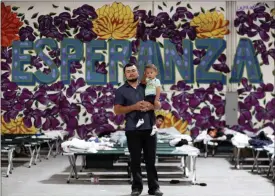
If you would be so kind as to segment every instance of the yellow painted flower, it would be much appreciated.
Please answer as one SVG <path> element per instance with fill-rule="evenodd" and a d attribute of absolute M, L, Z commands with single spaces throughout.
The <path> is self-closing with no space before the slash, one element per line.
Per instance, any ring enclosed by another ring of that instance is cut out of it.
<path fill-rule="evenodd" d="M 188 121 L 184 121 L 180 119 L 178 119 L 170 112 L 159 111 L 155 111 L 155 116 L 160 115 L 164 116 L 164 122 L 161 126 L 160 128 L 165 128 L 174 127 L 182 134 L 186 134 L 188 123 Z"/>
<path fill-rule="evenodd" d="M 121 3 L 114 2 L 111 6 L 109 5 L 105 5 L 102 7 L 96 10 L 96 12 L 98 16 L 98 18 L 93 21 L 93 29 L 96 34 L 102 39 L 107 39 L 111 38 L 116 39 L 127 39 L 135 37 L 138 21 L 134 21 L 134 15 L 130 7 L 126 6 Z"/>
<path fill-rule="evenodd" d="M 206 13 L 201 13 L 197 16 L 193 18 L 190 24 L 192 26 L 196 26 L 197 37 L 200 38 L 223 38 L 225 34 L 226 35 L 229 34 L 229 29 L 226 27 L 229 25 L 229 21 L 224 19 L 224 17 L 223 13 L 219 13 L 216 11 L 211 12 L 207 11 Z"/>
<path fill-rule="evenodd" d="M 38 130 L 33 126 L 29 128 L 28 128 L 24 125 L 23 118 L 23 117 L 15 119 L 16 120 L 10 119 L 12 120 L 8 123 L 5 122 L 3 116 L 1 118 L 1 133 L 4 134 L 33 134 L 37 133 Z"/>

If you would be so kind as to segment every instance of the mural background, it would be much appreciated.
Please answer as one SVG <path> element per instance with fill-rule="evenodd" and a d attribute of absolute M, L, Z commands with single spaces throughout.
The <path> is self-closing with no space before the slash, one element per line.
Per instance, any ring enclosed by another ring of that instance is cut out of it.
<path fill-rule="evenodd" d="M 70 66 L 72 81 L 70 85 L 65 85 L 59 81 L 50 85 L 20 86 L 11 81 L 12 47 L 12 41 L 17 40 L 23 41 L 28 40 L 33 41 L 46 37 L 55 39 L 59 41 L 66 37 L 78 39 L 85 43 L 97 39 L 129 39 L 132 44 L 132 55 L 128 61 L 136 64 L 140 41 L 151 40 L 160 43 L 162 57 L 165 51 L 162 46 L 164 38 L 169 39 L 176 47 L 179 54 L 184 54 L 181 43 L 181 39 L 189 39 L 193 42 L 199 38 L 216 38 L 225 39 L 227 43 L 227 48 L 211 67 L 210 72 L 220 72 L 227 76 L 227 86 L 215 81 L 210 84 L 186 84 L 176 68 L 176 84 L 163 85 L 162 102 L 162 110 L 155 113 L 165 115 L 165 123 L 163 127 L 175 126 L 180 132 L 196 136 L 202 130 L 212 126 L 219 127 L 225 127 L 225 97 L 227 91 L 239 92 L 239 100 L 238 125 L 230 127 L 238 131 L 244 129 L 254 132 L 265 126 L 271 125 L 275 130 L 275 97 L 274 82 L 275 36 L 274 3 L 270 2 L 253 7 L 256 3 L 246 2 L 236 3 L 232 5 L 228 2 L 210 2 L 206 3 L 198 2 L 136 2 L 66 2 L 65 7 L 63 2 L 9 2 L 1 3 L 1 47 L 1 91 L 1 127 L 3 133 L 32 133 L 38 130 L 51 130 L 62 129 L 67 130 L 70 134 L 85 138 L 91 133 L 102 134 L 123 129 L 124 115 L 115 115 L 112 110 L 115 89 L 123 83 L 122 62 L 119 66 L 119 84 L 114 86 L 110 84 L 94 86 L 87 85 L 85 81 L 85 58 L 81 61 L 73 62 Z M 254 45 L 261 68 L 264 83 L 258 84 L 250 84 L 247 79 L 247 74 L 245 68 L 242 81 L 238 84 L 229 83 L 235 53 L 238 42 L 242 36 L 253 40 Z M 50 70 L 32 50 L 24 52 L 32 55 L 31 64 L 25 65 L 24 70 L 28 72 L 34 72 L 40 70 L 50 75 Z M 107 51 L 101 51 L 107 61 L 95 63 L 97 74 L 109 74 L 109 55 Z M 61 63 L 60 56 L 60 50 L 52 50 L 46 46 L 44 50 L 59 67 Z M 193 58 L 195 70 L 205 54 L 205 50 L 197 49 L 194 43 Z"/>

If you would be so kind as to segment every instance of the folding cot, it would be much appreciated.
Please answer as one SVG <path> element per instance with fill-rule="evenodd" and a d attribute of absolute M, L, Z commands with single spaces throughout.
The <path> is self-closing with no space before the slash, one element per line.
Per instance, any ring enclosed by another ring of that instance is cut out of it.
<path fill-rule="evenodd" d="M 115 161 L 119 159 L 119 157 L 123 156 L 127 156 L 128 160 L 128 165 L 127 170 L 128 176 L 131 180 L 132 179 L 131 175 L 130 164 L 130 159 L 129 152 L 126 145 L 124 148 L 122 145 L 118 144 L 114 145 L 114 150 L 100 150 L 96 153 L 84 152 L 72 152 L 68 153 L 64 152 L 63 155 L 69 156 L 68 157 L 70 164 L 70 172 L 66 183 L 70 183 L 70 179 L 75 176 L 75 179 L 78 179 L 78 174 L 76 166 L 76 161 L 78 156 L 86 157 L 87 156 L 94 156 L 95 159 L 97 155 L 109 157 L 111 161 Z M 183 170 L 183 174 L 186 176 L 187 157 L 189 156 L 191 160 L 192 164 L 191 166 L 192 178 L 192 184 L 196 184 L 196 158 L 198 154 L 177 151 L 175 147 L 171 147 L 168 143 L 158 143 L 157 150 L 156 155 L 157 153 L 157 157 L 181 157 L 181 169 Z M 85 161 L 84 163 L 82 158 L 82 168 L 86 167 L 85 166 Z"/>

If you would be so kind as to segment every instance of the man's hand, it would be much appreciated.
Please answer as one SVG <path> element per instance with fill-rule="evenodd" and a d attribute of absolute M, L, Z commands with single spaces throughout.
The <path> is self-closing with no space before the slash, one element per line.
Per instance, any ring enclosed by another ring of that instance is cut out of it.
<path fill-rule="evenodd" d="M 141 101 L 137 102 L 137 103 L 133 105 L 133 109 L 139 111 L 140 111 L 144 110 L 145 106 L 145 105 L 144 101 Z"/>
<path fill-rule="evenodd" d="M 149 102 L 145 101 L 143 102 L 144 106 L 143 104 L 144 107 L 142 111 L 146 111 L 145 112 L 150 110 L 154 110 L 155 109 L 153 104 L 152 104 Z"/>

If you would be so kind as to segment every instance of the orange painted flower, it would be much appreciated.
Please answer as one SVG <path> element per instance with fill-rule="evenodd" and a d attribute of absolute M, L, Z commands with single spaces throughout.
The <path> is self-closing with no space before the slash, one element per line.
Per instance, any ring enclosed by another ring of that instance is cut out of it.
<path fill-rule="evenodd" d="M 130 7 L 126 6 L 121 3 L 114 2 L 111 6 L 109 5 L 105 5 L 102 7 L 96 10 L 96 12 L 98 16 L 98 18 L 93 21 L 93 29 L 96 34 L 102 39 L 107 39 L 111 38 L 116 39 L 127 39 L 135 37 L 138 21 L 134 21 L 134 15 Z"/>
<path fill-rule="evenodd" d="M 223 38 L 225 34 L 226 35 L 229 34 L 229 29 L 226 27 L 229 25 L 229 21 L 224 19 L 224 17 L 223 13 L 219 13 L 216 11 L 211 12 L 207 11 L 206 13 L 201 13 L 197 16 L 193 18 L 190 24 L 191 26 L 195 26 L 196 27 L 197 37 L 200 38 Z"/>
<path fill-rule="evenodd" d="M 22 23 L 18 17 L 17 19 L 17 14 L 12 12 L 11 11 L 11 6 L 5 6 L 5 5 L 2 1 L 1 6 L 1 46 L 7 47 L 12 45 L 12 42 L 15 40 L 19 40 L 19 34 L 18 36 L 19 30 L 19 28 L 23 25 L 23 21 Z"/>
<path fill-rule="evenodd" d="M 15 119 L 10 119 L 12 120 L 8 123 L 7 124 L 4 120 L 4 118 L 2 115 L 1 120 L 1 133 L 4 134 L 33 134 L 37 133 L 38 130 L 33 126 L 29 128 L 28 128 L 24 125 L 23 118 L 23 117 L 18 118 L 14 120 Z"/>
<path fill-rule="evenodd" d="M 167 113 L 163 111 L 157 111 L 155 112 L 156 116 L 159 115 L 165 116 L 164 117 L 164 122 L 161 126 L 160 128 L 166 128 L 175 127 L 180 133 L 185 134 L 186 134 L 188 123 L 188 121 L 185 121 L 181 119 L 178 119 L 170 112 Z"/>

